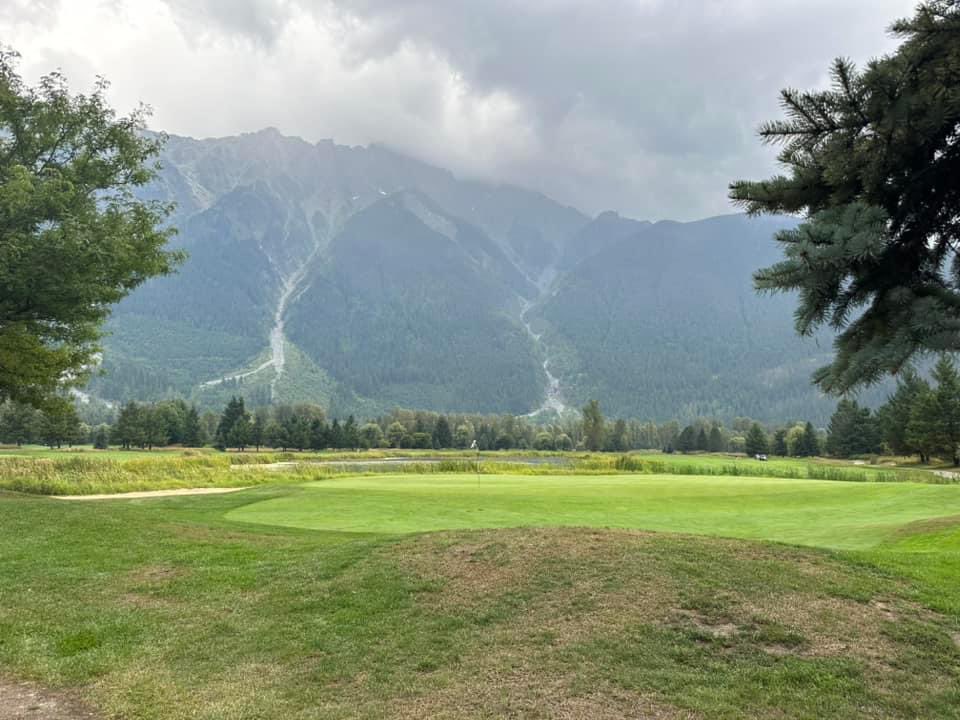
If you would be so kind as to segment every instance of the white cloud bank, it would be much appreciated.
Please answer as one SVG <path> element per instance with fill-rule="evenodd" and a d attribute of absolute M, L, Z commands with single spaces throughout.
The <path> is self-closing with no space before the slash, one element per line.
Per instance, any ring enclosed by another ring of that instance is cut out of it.
<path fill-rule="evenodd" d="M 196 137 L 236 134 L 271 126 L 312 141 L 331 137 L 346 145 L 379 142 L 467 176 L 526 185 L 592 213 L 611 208 L 636 217 L 688 219 L 729 211 L 725 188 L 732 179 L 764 176 L 773 172 L 772 150 L 759 146 L 754 131 L 760 121 L 778 116 L 777 93 L 782 86 L 823 86 L 829 62 L 840 54 L 861 62 L 895 47 L 884 31 L 894 18 L 911 14 L 911 0 L 603 0 L 32 0 L 8 0 L 0 6 L 0 41 L 19 50 L 27 79 L 61 66 L 76 90 L 88 88 L 98 73 L 112 81 L 111 100 L 124 111 L 142 100 L 154 107 L 153 127 Z"/>

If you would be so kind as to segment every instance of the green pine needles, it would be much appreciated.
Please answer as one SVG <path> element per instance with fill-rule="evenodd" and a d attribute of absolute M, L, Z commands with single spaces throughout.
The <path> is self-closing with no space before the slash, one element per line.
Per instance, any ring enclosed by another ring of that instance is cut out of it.
<path fill-rule="evenodd" d="M 842 58 L 832 68 L 833 88 L 818 93 L 785 89 L 780 96 L 787 118 L 765 124 L 759 132 L 765 142 L 783 146 L 778 158 L 789 172 L 760 182 L 740 181 L 731 185 L 730 197 L 752 214 L 773 213 L 803 214 L 806 222 L 776 235 L 786 254 L 782 261 L 755 274 L 755 285 L 762 292 L 797 292 L 796 329 L 805 336 L 824 325 L 838 331 L 833 362 L 815 373 L 814 381 L 827 392 L 843 393 L 901 370 L 918 354 L 960 351 L 960 33 L 960 1 L 933 0 L 919 6 L 914 17 L 894 23 L 892 32 L 905 40 L 895 53 L 870 62 L 862 72 Z"/>

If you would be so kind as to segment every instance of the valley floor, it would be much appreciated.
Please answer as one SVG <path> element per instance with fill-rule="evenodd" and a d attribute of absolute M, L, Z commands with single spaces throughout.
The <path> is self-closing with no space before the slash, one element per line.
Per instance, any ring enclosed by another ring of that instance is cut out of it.
<path fill-rule="evenodd" d="M 258 487 L 227 494 L 72 503 L 0 490 L 0 687 L 24 687 L 67 714 L 25 715 L 70 720 L 92 714 L 98 718 L 767 718 L 960 718 L 960 485 L 681 475 L 399 473 L 315 478 L 244 471 L 273 478 Z"/>

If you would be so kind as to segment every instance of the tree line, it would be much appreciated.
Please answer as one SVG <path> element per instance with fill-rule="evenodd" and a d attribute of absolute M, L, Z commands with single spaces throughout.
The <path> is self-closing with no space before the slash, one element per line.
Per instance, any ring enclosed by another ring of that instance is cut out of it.
<path fill-rule="evenodd" d="M 929 381 L 910 368 L 906 369 L 899 378 L 896 390 L 875 413 L 851 400 L 841 400 L 830 422 L 827 440 L 827 453 L 839 457 L 846 457 L 883 452 L 888 454 L 906 456 L 915 455 L 926 464 L 936 457 L 960 466 L 960 374 L 951 359 L 944 355 L 938 362 L 931 373 Z"/>
<path fill-rule="evenodd" d="M 261 406 L 250 410 L 242 396 L 234 396 L 220 413 L 202 412 L 180 399 L 150 403 L 129 402 L 108 415 L 100 405 L 63 403 L 59 412 L 37 410 L 27 405 L 11 402 L 0 405 L 0 442 L 10 444 L 68 444 L 89 443 L 101 448 L 110 445 L 125 449 L 148 449 L 169 446 L 251 449 L 308 450 L 389 448 L 398 449 L 450 449 L 567 451 L 576 450 L 622 452 L 638 450 L 745 452 L 753 420 L 738 417 L 729 427 L 713 420 L 701 419 L 683 428 L 677 420 L 664 423 L 621 419 L 607 420 L 595 399 L 584 406 L 579 417 L 571 416 L 546 423 L 526 416 L 434 412 L 400 409 L 360 422 L 353 416 L 331 418 L 323 407 L 310 403 Z"/>
<path fill-rule="evenodd" d="M 682 427 L 676 420 L 664 423 L 605 418 L 599 403 L 592 399 L 582 409 L 579 417 L 571 416 L 545 423 L 526 416 L 449 413 L 399 409 L 369 420 L 330 418 L 323 407 L 309 403 L 261 406 L 249 411 L 242 396 L 233 396 L 221 413 L 203 412 L 181 400 L 124 404 L 107 423 L 102 408 L 63 401 L 39 409 L 12 400 L 0 405 L 0 442 L 8 444 L 45 444 L 51 447 L 87 443 L 99 448 L 146 449 L 168 446 L 295 450 L 360 449 L 450 449 L 567 451 L 572 450 L 623 452 L 634 450 L 661 450 L 668 453 L 727 452 L 788 457 L 811 457 L 823 454 L 843 458 L 875 454 L 916 455 L 923 463 L 937 457 L 960 465 L 960 373 L 949 357 L 942 357 L 927 380 L 910 367 L 901 373 L 896 390 L 876 412 L 848 398 L 840 400 L 827 429 L 818 429 L 807 420 L 771 428 L 748 418 L 737 418 L 729 425 L 704 417 Z"/>

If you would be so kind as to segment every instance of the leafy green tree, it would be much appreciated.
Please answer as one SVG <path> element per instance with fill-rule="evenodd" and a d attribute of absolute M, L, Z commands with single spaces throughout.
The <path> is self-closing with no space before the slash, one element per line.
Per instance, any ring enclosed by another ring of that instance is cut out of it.
<path fill-rule="evenodd" d="M 383 443 L 384 436 L 381 427 L 376 423 L 370 422 L 363 425 L 359 428 L 358 435 L 361 446 L 368 449 L 380 447 Z"/>
<path fill-rule="evenodd" d="M 796 329 L 805 336 L 824 324 L 838 331 L 833 362 L 816 373 L 814 379 L 826 391 L 841 392 L 897 372 L 918 352 L 960 350 L 960 283 L 958 279 L 960 231 L 956 208 L 960 207 L 960 45 L 960 4 L 953 0 L 932 0 L 919 4 L 913 17 L 895 23 L 891 31 L 904 41 L 894 53 L 871 62 L 860 72 L 848 60 L 838 59 L 832 67 L 833 88 L 819 92 L 783 91 L 780 98 L 788 118 L 765 124 L 759 132 L 764 141 L 784 146 L 778 158 L 790 173 L 759 182 L 740 181 L 731 185 L 731 198 L 752 213 L 804 213 L 807 221 L 777 235 L 786 259 L 755 274 L 756 285 L 762 291 L 799 292 Z"/>
<path fill-rule="evenodd" d="M 109 427 L 106 425 L 101 425 L 96 428 L 93 434 L 92 441 L 94 449 L 106 450 L 109 446 Z"/>
<path fill-rule="evenodd" d="M 534 445 L 535 449 L 543 451 L 546 450 L 551 450 L 555 449 L 555 444 L 553 436 L 548 431 L 542 431 L 536 435 Z"/>
<path fill-rule="evenodd" d="M 747 455 L 754 456 L 768 453 L 768 443 L 766 434 L 761 426 L 757 423 L 753 423 L 748 432 L 745 439 L 745 451 Z"/>
<path fill-rule="evenodd" d="M 285 451 L 289 445 L 289 442 L 284 428 L 280 423 L 275 420 L 270 420 L 265 428 L 264 435 L 265 444 L 272 448 L 279 448 Z"/>
<path fill-rule="evenodd" d="M 0 438 L 4 442 L 15 443 L 18 447 L 33 440 L 38 425 L 38 411 L 31 406 L 22 403 L 12 402 L 6 402 L 0 409 Z"/>
<path fill-rule="evenodd" d="M 386 435 L 390 448 L 399 448 L 404 446 L 404 439 L 407 434 L 406 428 L 398 421 L 395 421 L 388 426 Z"/>
<path fill-rule="evenodd" d="M 842 399 L 830 421 L 825 449 L 827 453 L 835 457 L 848 458 L 852 456 L 877 452 L 879 448 L 879 434 L 876 421 L 869 408 L 861 408 L 856 401 Z"/>
<path fill-rule="evenodd" d="M 430 449 L 432 446 L 432 437 L 430 433 L 421 431 L 423 432 L 414 432 L 412 436 L 412 447 L 418 449 Z"/>
<path fill-rule="evenodd" d="M 469 448 L 475 437 L 473 424 L 467 423 L 462 423 L 457 426 L 454 435 L 454 441 L 456 448 Z"/>
<path fill-rule="evenodd" d="M 613 427 L 610 433 L 609 444 L 609 449 L 615 452 L 623 452 L 629 449 L 629 440 L 626 421 L 622 419 L 617 419 L 614 423 Z"/>
<path fill-rule="evenodd" d="M 590 400 L 582 409 L 582 419 L 584 442 L 586 449 L 592 451 L 597 451 L 603 448 L 603 444 L 605 424 L 598 400 Z"/>
<path fill-rule="evenodd" d="M 101 80 L 90 95 L 71 95 L 59 71 L 43 76 L 36 87 L 27 86 L 17 72 L 17 54 L 0 48 L 0 400 L 11 398 L 39 406 L 60 388 L 82 384 L 96 363 L 101 327 L 114 304 L 151 277 L 171 272 L 183 255 L 163 249 L 173 230 L 162 228 L 171 208 L 160 203 L 139 199 L 135 192 L 155 176 L 153 161 L 163 140 L 142 133 L 146 112 L 142 107 L 127 117 L 118 117 L 105 100 L 107 84 Z"/>
<path fill-rule="evenodd" d="M 45 444 L 52 448 L 60 448 L 64 442 L 71 445 L 81 440 L 81 424 L 73 403 L 61 398 L 58 402 L 48 402 L 40 416 L 39 433 Z"/>

